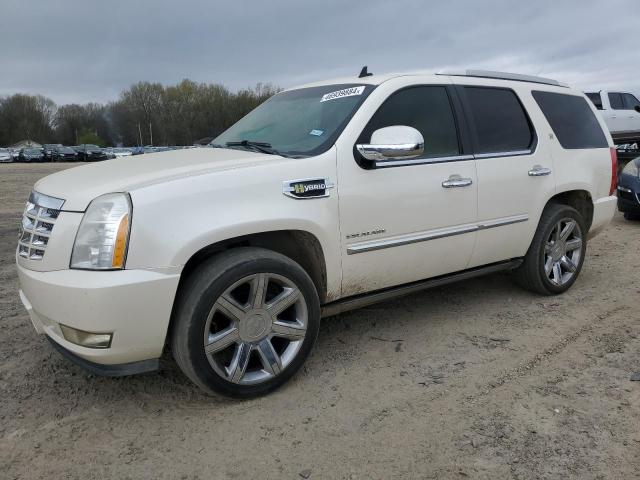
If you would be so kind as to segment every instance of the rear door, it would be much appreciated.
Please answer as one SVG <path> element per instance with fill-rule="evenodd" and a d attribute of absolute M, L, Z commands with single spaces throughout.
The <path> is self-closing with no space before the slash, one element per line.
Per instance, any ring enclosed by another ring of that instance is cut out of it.
<path fill-rule="evenodd" d="M 519 85 L 506 87 L 484 86 L 482 79 L 454 78 L 454 82 L 461 84 L 456 88 L 463 103 L 470 128 L 478 178 L 478 231 L 476 244 L 469 267 L 478 266 L 522 256 L 526 253 L 539 219 L 542 208 L 555 189 L 552 160 L 544 142 L 539 142 L 532 120 L 522 102 L 530 98 L 529 90 Z"/>

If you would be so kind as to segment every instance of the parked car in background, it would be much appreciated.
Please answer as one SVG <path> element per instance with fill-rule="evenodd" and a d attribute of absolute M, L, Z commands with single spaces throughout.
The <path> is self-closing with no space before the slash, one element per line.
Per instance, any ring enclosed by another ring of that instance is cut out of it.
<path fill-rule="evenodd" d="M 58 146 L 53 149 L 52 157 L 52 161 L 59 162 L 73 162 L 78 160 L 78 155 L 76 151 L 70 147 L 62 146 Z"/>
<path fill-rule="evenodd" d="M 11 153 L 8 149 L 0 149 L 0 163 L 9 163 L 13 162 L 13 157 Z"/>
<path fill-rule="evenodd" d="M 20 161 L 19 160 L 20 149 L 12 148 L 10 148 L 8 149 L 11 155 L 14 162 Z"/>
<path fill-rule="evenodd" d="M 589 92 L 585 94 L 600 112 L 616 144 L 635 142 L 640 141 L 640 102 L 633 94 L 626 92 L 612 92 L 603 90 L 598 92 Z"/>
<path fill-rule="evenodd" d="M 438 75 L 410 74 L 362 76 L 306 85 L 276 94 L 213 140 L 211 147 L 145 155 L 137 160 L 121 159 L 57 173 L 38 181 L 28 200 L 16 256 L 21 298 L 38 333 L 45 334 L 60 353 L 99 374 L 124 375 L 155 370 L 167 343 L 182 372 L 205 391 L 243 398 L 266 394 L 286 382 L 303 365 L 317 337 L 321 318 L 426 288 L 499 271 L 511 271 L 520 286 L 546 296 L 564 293 L 575 283 L 583 265 L 588 240 L 608 226 L 616 207 L 616 151 L 605 123 L 583 94 L 554 80 L 498 72 L 470 71 Z M 37 234 L 40 223 L 47 231 L 46 237 Z"/>
<path fill-rule="evenodd" d="M 38 148 L 25 148 L 21 150 L 17 161 L 29 163 L 38 162 L 44 162 L 44 155 L 42 149 Z"/>
<path fill-rule="evenodd" d="M 619 175 L 617 190 L 618 190 L 618 210 L 624 213 L 625 218 L 629 220 L 640 220 L 640 156 L 628 162 Z"/>
<path fill-rule="evenodd" d="M 130 149 L 124 148 L 114 148 L 110 151 L 114 156 L 114 158 L 118 158 L 123 157 L 132 156 L 132 152 Z"/>
<path fill-rule="evenodd" d="M 43 144 L 42 148 L 43 152 L 43 156 L 45 161 L 53 161 L 54 159 L 54 155 L 56 148 L 61 147 L 62 147 L 62 144 Z"/>
<path fill-rule="evenodd" d="M 78 160 L 83 161 L 99 161 L 108 159 L 109 157 L 101 148 L 95 145 L 87 144 L 78 146 L 76 151 L 78 155 Z"/>

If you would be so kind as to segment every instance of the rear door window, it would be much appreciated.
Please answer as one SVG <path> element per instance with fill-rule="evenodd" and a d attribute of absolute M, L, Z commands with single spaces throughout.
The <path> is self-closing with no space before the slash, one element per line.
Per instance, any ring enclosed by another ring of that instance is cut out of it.
<path fill-rule="evenodd" d="M 557 93 L 553 92 L 533 91 L 532 94 L 549 123 L 562 147 L 568 149 L 607 148 L 608 144 L 604 133 L 593 111 L 584 97 Z"/>
<path fill-rule="evenodd" d="M 358 143 L 369 143 L 372 133 L 376 130 L 384 127 L 400 125 L 413 127 L 421 133 L 424 139 L 424 155 L 420 158 L 431 158 L 455 156 L 460 153 L 455 117 L 447 91 L 444 86 L 416 86 L 400 90 L 392 94 L 375 113 L 359 137 Z"/>
<path fill-rule="evenodd" d="M 500 88 L 474 87 L 464 87 L 464 96 L 474 124 L 475 154 L 483 154 L 519 152 L 528 150 L 532 147 L 535 137 L 530 121 L 516 94 L 512 90 Z"/>
<path fill-rule="evenodd" d="M 622 94 L 613 92 L 608 94 L 610 104 L 612 109 L 620 110 L 624 109 L 624 101 L 623 103 Z"/>

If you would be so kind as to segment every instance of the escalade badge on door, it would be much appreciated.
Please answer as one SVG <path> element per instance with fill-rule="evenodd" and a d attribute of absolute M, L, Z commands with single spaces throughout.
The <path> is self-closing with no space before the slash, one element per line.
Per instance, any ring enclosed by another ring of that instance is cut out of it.
<path fill-rule="evenodd" d="M 326 178 L 320 178 L 316 179 L 309 179 L 291 180 L 283 182 L 283 194 L 292 198 L 299 199 L 308 199 L 328 197 L 329 195 L 328 189 L 329 190 L 335 186 Z"/>

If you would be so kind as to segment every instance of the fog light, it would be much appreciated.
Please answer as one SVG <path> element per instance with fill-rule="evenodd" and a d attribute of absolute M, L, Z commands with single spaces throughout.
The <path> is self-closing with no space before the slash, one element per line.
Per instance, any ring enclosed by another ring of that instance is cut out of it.
<path fill-rule="evenodd" d="M 65 339 L 70 342 L 88 348 L 109 348 L 111 343 L 112 335 L 111 333 L 97 333 L 84 331 L 60 324 L 59 325 Z"/>

